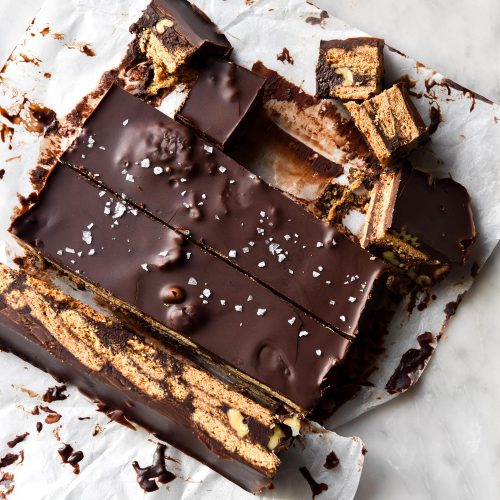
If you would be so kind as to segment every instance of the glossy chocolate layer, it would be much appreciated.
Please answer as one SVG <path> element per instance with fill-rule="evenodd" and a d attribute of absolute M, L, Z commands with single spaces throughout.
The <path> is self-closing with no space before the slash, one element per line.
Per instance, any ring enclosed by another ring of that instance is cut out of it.
<path fill-rule="evenodd" d="M 270 484 L 270 478 L 263 473 L 217 448 L 213 443 L 204 443 L 195 429 L 189 425 L 184 411 L 177 406 L 158 401 L 138 391 L 110 366 L 105 370 L 95 372 L 86 367 L 74 357 L 52 337 L 51 333 L 27 313 L 22 313 L 6 306 L 0 301 L 0 345 L 60 379 L 75 384 L 83 394 L 93 400 L 99 400 L 113 408 L 122 412 L 128 418 L 146 428 L 159 438 L 170 443 L 185 453 L 205 464 L 248 491 L 257 492 Z"/>
<path fill-rule="evenodd" d="M 358 323 L 375 283 L 384 271 L 385 266 L 333 228 L 327 226 L 277 190 L 272 188 L 223 153 L 196 136 L 186 127 L 170 119 L 157 110 L 117 88 L 113 88 L 86 123 L 83 133 L 61 160 L 86 170 L 116 193 L 124 193 L 128 199 L 174 228 L 188 231 L 192 239 L 227 259 L 233 264 L 344 335 L 355 337 Z"/>
<path fill-rule="evenodd" d="M 306 410 L 311 409 L 321 397 L 323 380 L 339 360 L 344 357 L 349 342 L 220 259 L 206 252 L 171 229 L 139 211 L 124 204 L 122 200 L 98 188 L 67 166 L 58 165 L 51 174 L 37 204 L 13 222 L 12 231 L 19 239 L 32 246 L 47 259 L 69 270 L 95 286 L 108 292 L 123 305 L 154 320 L 156 325 L 180 343 L 201 346 L 206 354 L 229 365 L 274 391 L 278 396 Z"/>
<path fill-rule="evenodd" d="M 144 29 L 152 29 L 155 33 L 166 46 L 189 45 L 198 50 L 203 47 L 206 55 L 223 57 L 231 51 L 232 47 L 225 36 L 217 32 L 215 27 L 205 14 L 185 0 L 153 0 L 146 10 L 143 16 L 136 24 L 132 26 L 131 30 L 137 33 Z M 162 26 L 156 29 L 157 23 L 166 20 Z"/>
<path fill-rule="evenodd" d="M 425 172 L 413 168 L 406 164 L 399 174 L 400 178 L 395 198 L 392 219 L 388 230 L 399 234 L 403 232 L 416 237 L 419 245 L 432 256 L 453 263 L 464 263 L 469 248 L 477 237 L 471 206 L 471 199 L 465 187 L 450 178 L 436 178 Z"/>
<path fill-rule="evenodd" d="M 215 61 L 202 71 L 197 81 L 190 91 L 189 95 L 182 108 L 175 117 L 180 121 L 191 127 L 208 140 L 214 143 L 219 147 L 224 148 L 237 131 L 258 107 L 265 80 L 259 76 L 244 68 L 233 63 L 222 61 Z"/>

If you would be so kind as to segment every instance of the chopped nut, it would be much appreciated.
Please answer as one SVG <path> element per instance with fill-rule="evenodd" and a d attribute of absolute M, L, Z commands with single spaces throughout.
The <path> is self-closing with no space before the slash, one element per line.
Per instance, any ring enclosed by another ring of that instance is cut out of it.
<path fill-rule="evenodd" d="M 341 67 L 343 68 L 336 68 L 335 73 L 342 76 L 343 80 L 342 85 L 345 86 L 352 86 L 354 82 L 353 74 L 351 70 L 345 67 Z"/>
<path fill-rule="evenodd" d="M 299 435 L 300 435 L 301 422 L 299 418 L 296 416 L 292 416 L 294 417 L 289 417 L 285 419 L 284 419 L 283 423 L 289 427 L 291 428 L 293 438 Z"/>
<path fill-rule="evenodd" d="M 386 260 L 396 267 L 400 267 L 402 265 L 400 261 L 397 258 L 394 252 L 390 251 L 384 251 L 382 255 L 385 260 Z"/>
<path fill-rule="evenodd" d="M 172 20 L 168 19 L 162 19 L 157 22 L 155 27 L 157 32 L 161 35 L 165 33 L 166 29 L 171 27 L 175 24 Z"/>
<path fill-rule="evenodd" d="M 236 432 L 237 436 L 240 438 L 244 438 L 249 432 L 249 426 L 245 423 L 245 419 L 239 410 L 231 408 L 227 412 L 230 425 Z"/>
<path fill-rule="evenodd" d="M 419 275 L 415 280 L 418 285 L 423 287 L 427 287 L 431 285 L 432 283 L 432 281 L 430 277 L 426 275 Z"/>
<path fill-rule="evenodd" d="M 273 432 L 273 433 L 270 438 L 268 444 L 268 448 L 272 450 L 274 450 L 280 443 L 281 439 L 285 437 L 285 434 L 279 425 L 275 425 Z"/>

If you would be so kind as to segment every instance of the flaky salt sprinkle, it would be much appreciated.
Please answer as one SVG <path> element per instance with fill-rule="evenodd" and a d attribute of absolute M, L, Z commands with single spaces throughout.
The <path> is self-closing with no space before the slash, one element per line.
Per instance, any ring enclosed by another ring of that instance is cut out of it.
<path fill-rule="evenodd" d="M 150 166 L 150 162 L 149 158 L 145 158 L 140 162 L 140 166 L 143 168 L 149 168 Z"/>
<path fill-rule="evenodd" d="M 263 261 L 262 261 L 258 263 L 258 267 L 260 268 L 264 268 L 266 265 L 267 264 Z"/>
<path fill-rule="evenodd" d="M 102 198 L 106 193 L 107 192 L 103 190 L 99 192 L 99 197 L 100 197 Z"/>
<path fill-rule="evenodd" d="M 209 145 L 205 144 L 204 143 L 203 147 L 206 152 L 210 154 L 213 152 L 213 147 Z"/>
<path fill-rule="evenodd" d="M 299 337 L 304 337 L 308 335 L 308 332 L 304 330 L 303 330 L 299 332 Z"/>
<path fill-rule="evenodd" d="M 93 148 L 95 141 L 91 134 L 88 139 L 87 144 L 88 148 Z"/>
<path fill-rule="evenodd" d="M 158 167 L 154 167 L 153 171 L 154 175 L 160 175 L 163 171 L 163 169 L 161 167 L 157 166 Z"/>
<path fill-rule="evenodd" d="M 237 254 L 236 250 L 230 250 L 228 254 L 230 258 L 236 258 Z"/>
<path fill-rule="evenodd" d="M 357 300 L 356 297 L 350 296 L 348 299 L 349 302 L 353 303 Z"/>
<path fill-rule="evenodd" d="M 329 303 L 330 305 L 334 306 L 336 302 L 334 301 L 336 300 L 330 300 Z"/>
<path fill-rule="evenodd" d="M 235 305 L 235 310 L 238 312 L 242 312 L 243 308 L 243 306 L 241 305 Z"/>
<path fill-rule="evenodd" d="M 288 321 L 289 324 L 292 325 L 295 323 L 296 319 L 296 317 L 291 317 L 293 318 L 289 318 Z"/>
<path fill-rule="evenodd" d="M 91 256 L 95 255 L 95 249 L 90 249 L 88 253 L 89 256 Z"/>
<path fill-rule="evenodd" d="M 225 299 L 221 299 L 220 302 L 221 305 L 224 306 L 226 305 L 226 301 Z"/>
<path fill-rule="evenodd" d="M 127 119 L 123 121 L 122 124 L 124 126 L 126 126 L 129 122 L 129 120 Z"/>
<path fill-rule="evenodd" d="M 91 231 L 82 231 L 82 239 L 86 244 L 90 245 L 92 242 L 92 235 Z"/>
<path fill-rule="evenodd" d="M 141 264 L 142 269 L 146 270 L 144 271 L 149 271 L 148 266 L 145 262 L 144 264 Z"/>
<path fill-rule="evenodd" d="M 131 174 L 127 173 L 125 179 L 127 181 L 133 183 L 135 182 L 134 176 Z"/>
<path fill-rule="evenodd" d="M 340 315 L 342 316 L 339 316 L 339 319 L 343 322 L 347 321 L 346 320 L 346 317 L 344 315 Z"/>
<path fill-rule="evenodd" d="M 324 246 L 324 245 L 323 243 L 318 241 L 316 244 L 316 247 L 319 248 Z"/>
<path fill-rule="evenodd" d="M 247 298 L 248 303 L 249 302 L 253 300 L 253 296 L 251 295 L 250 294 Z"/>
<path fill-rule="evenodd" d="M 286 255 L 281 253 L 281 254 L 278 255 L 278 262 L 282 263 L 280 262 L 282 262 L 286 259 Z"/>
<path fill-rule="evenodd" d="M 188 285 L 192 285 L 193 286 L 197 285 L 197 281 L 194 277 L 190 277 L 188 281 Z"/>
<path fill-rule="evenodd" d="M 227 169 L 223 166 L 219 166 L 218 170 L 220 171 L 218 172 L 225 173 Z"/>
<path fill-rule="evenodd" d="M 66 247 L 65 250 L 66 254 L 67 253 L 75 254 L 75 250 L 72 248 Z"/>
<path fill-rule="evenodd" d="M 319 349 L 318 349 L 315 351 L 317 356 L 321 356 L 322 355 L 322 351 Z"/>
<path fill-rule="evenodd" d="M 316 271 L 313 271 L 312 273 L 313 277 L 317 278 L 318 277 L 320 276 L 320 273 Z"/>
<path fill-rule="evenodd" d="M 202 293 L 204 297 L 209 298 L 211 295 L 211 290 L 207 288 L 205 289 L 204 289 Z"/>
<path fill-rule="evenodd" d="M 267 310 L 264 308 L 260 308 L 258 309 L 257 310 L 257 316 L 263 316 L 266 312 Z"/>

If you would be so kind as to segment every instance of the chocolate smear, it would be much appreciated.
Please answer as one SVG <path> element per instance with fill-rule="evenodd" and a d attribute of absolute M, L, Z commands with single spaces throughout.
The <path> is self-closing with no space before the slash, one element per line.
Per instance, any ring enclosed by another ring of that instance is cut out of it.
<path fill-rule="evenodd" d="M 311 489 L 313 500 L 317 496 L 328 490 L 328 486 L 324 483 L 317 483 L 311 475 L 309 471 L 306 467 L 300 467 L 299 470 L 302 475 L 308 483 Z"/>
<path fill-rule="evenodd" d="M 424 368 L 427 361 L 433 352 L 435 348 L 432 344 L 434 340 L 432 333 L 426 332 L 418 336 L 419 349 L 413 348 L 407 351 L 402 357 L 398 366 L 386 385 L 385 389 L 391 394 L 402 392 L 408 389 L 412 384 L 412 380 L 411 375 Z"/>
<path fill-rule="evenodd" d="M 19 458 L 18 454 L 7 453 L 4 457 L 0 459 L 0 469 L 12 465 Z"/>
<path fill-rule="evenodd" d="M 325 468 L 330 470 L 336 468 L 340 463 L 340 461 L 334 450 L 327 455 L 324 465 Z"/>
<path fill-rule="evenodd" d="M 429 135 L 431 135 L 435 133 L 438 127 L 443 121 L 440 108 L 437 104 L 436 106 L 432 106 L 429 111 L 429 116 L 431 121 L 428 130 Z"/>
<path fill-rule="evenodd" d="M 14 448 L 17 444 L 25 440 L 26 438 L 29 434 L 28 432 L 24 432 L 26 433 L 17 436 L 13 439 L 7 442 L 7 446 L 10 448 Z"/>
<path fill-rule="evenodd" d="M 166 445 L 162 444 L 158 444 L 153 457 L 153 461 L 152 465 L 142 468 L 141 468 L 136 460 L 131 464 L 137 475 L 137 481 L 142 489 L 147 492 L 155 491 L 159 489 L 158 483 L 166 484 L 174 480 L 176 476 L 167 470 L 165 464 L 165 455 Z"/>
<path fill-rule="evenodd" d="M 75 474 L 80 474 L 80 467 L 79 463 L 84 457 L 83 451 L 74 451 L 73 447 L 68 444 L 64 444 L 64 446 L 59 449 L 58 448 L 58 452 L 61 457 L 63 463 L 67 463 L 71 465 Z"/>
<path fill-rule="evenodd" d="M 286 62 L 293 65 L 294 64 L 294 60 L 289 51 L 285 46 L 277 56 L 277 60 L 278 60 L 284 63 Z"/>
<path fill-rule="evenodd" d="M 65 384 L 60 386 L 49 387 L 42 397 L 42 401 L 50 403 L 56 401 L 63 400 L 67 399 L 68 395 L 64 394 L 67 388 Z"/>

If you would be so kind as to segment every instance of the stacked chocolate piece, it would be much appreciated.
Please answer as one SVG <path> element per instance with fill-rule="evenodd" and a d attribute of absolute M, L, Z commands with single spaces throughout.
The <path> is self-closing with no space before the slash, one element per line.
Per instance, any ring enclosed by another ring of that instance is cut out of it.
<path fill-rule="evenodd" d="M 328 226 L 235 161 L 227 152 L 242 130 L 254 125 L 266 79 L 227 60 L 232 47 L 204 15 L 181 0 L 154 0 L 132 29 L 143 56 L 152 63 L 149 90 L 156 93 L 187 72 L 197 79 L 174 120 L 116 86 L 111 87 L 83 127 L 82 132 L 49 175 L 36 203 L 15 218 L 10 231 L 29 252 L 47 262 L 102 299 L 111 312 L 106 316 L 36 277 L 19 275 L 0 268 L 0 323 L 9 333 L 1 343 L 76 384 L 86 392 L 107 402 L 248 490 L 258 491 L 269 484 L 279 465 L 278 453 L 301 433 L 303 419 L 316 410 L 339 381 L 339 370 L 361 328 L 384 293 L 393 269 L 332 226 Z M 409 169 L 386 169 L 394 157 L 402 156 L 423 139 L 425 126 L 402 86 L 383 91 L 383 41 L 372 39 L 321 42 L 318 70 L 318 96 L 365 101 L 346 105 L 380 162 L 381 176 L 373 192 L 362 244 L 425 285 L 449 269 L 448 261 L 459 261 L 476 236 L 466 193 L 449 179 L 432 183 L 425 175 Z M 443 192 L 450 200 L 442 211 L 453 219 L 456 205 L 461 207 L 460 217 L 469 217 L 469 227 L 433 237 L 419 217 L 413 218 L 412 206 L 427 199 L 427 191 L 434 193 L 433 216 Z M 329 162 L 295 140 L 313 161 Z"/>

